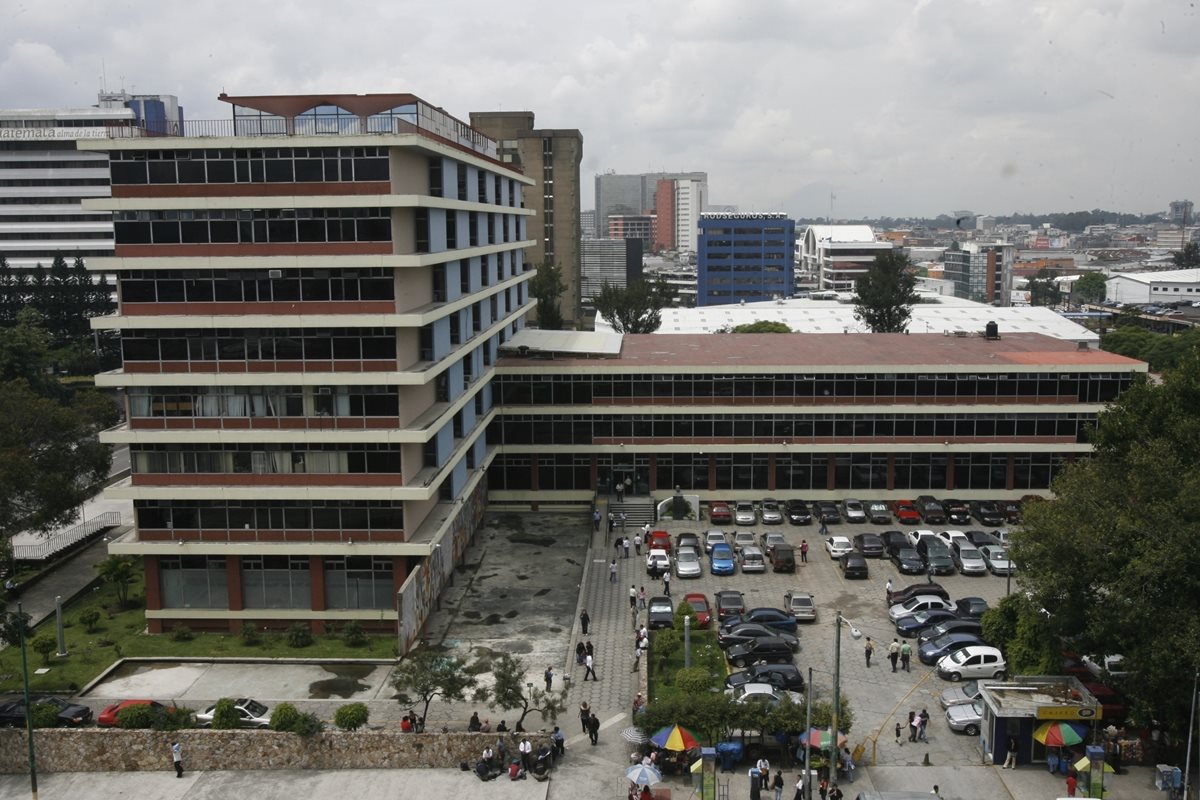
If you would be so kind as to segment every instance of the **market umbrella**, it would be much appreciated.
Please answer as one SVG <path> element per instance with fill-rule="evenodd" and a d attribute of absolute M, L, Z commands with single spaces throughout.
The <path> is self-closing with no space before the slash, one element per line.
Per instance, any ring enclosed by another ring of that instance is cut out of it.
<path fill-rule="evenodd" d="M 1079 772 L 1090 771 L 1092 762 L 1086 756 L 1079 759 L 1074 765 L 1075 769 Z M 1103 762 L 1103 771 L 1107 773 L 1115 773 L 1115 769 L 1111 765 L 1106 762 Z"/>
<path fill-rule="evenodd" d="M 1039 726 L 1034 732 L 1033 736 L 1039 742 L 1047 746 L 1057 747 L 1074 745 L 1082 743 L 1086 736 L 1086 728 L 1072 723 L 1056 721 L 1048 721 Z"/>
<path fill-rule="evenodd" d="M 684 751 L 699 747 L 699 741 L 691 732 L 676 724 L 677 725 L 665 727 L 654 733 L 650 738 L 650 742 L 661 748 L 672 751 Z"/>
<path fill-rule="evenodd" d="M 661 773 L 656 769 L 652 767 L 639 764 L 626 769 L 625 774 L 626 778 L 631 782 L 639 786 L 647 786 L 656 784 L 662 781 Z"/>
<path fill-rule="evenodd" d="M 649 737 L 636 727 L 630 727 L 621 731 L 621 737 L 628 742 L 635 744 L 641 744 L 647 742 Z"/>
<path fill-rule="evenodd" d="M 809 729 L 802 739 L 810 747 L 815 747 L 821 749 L 829 749 L 832 740 L 830 731 L 813 727 Z M 838 733 L 837 746 L 840 748 L 845 746 L 847 742 L 846 736 L 840 732 Z"/>

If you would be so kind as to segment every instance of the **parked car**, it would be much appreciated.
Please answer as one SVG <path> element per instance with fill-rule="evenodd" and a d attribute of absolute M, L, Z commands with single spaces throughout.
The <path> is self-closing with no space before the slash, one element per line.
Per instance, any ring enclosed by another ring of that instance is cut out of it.
<path fill-rule="evenodd" d="M 907 537 L 910 544 L 915 548 L 919 548 L 920 542 L 924 539 L 932 538 L 937 539 L 938 537 L 934 531 L 927 529 L 915 529 L 907 533 Z"/>
<path fill-rule="evenodd" d="M 1129 674 L 1123 667 L 1123 655 L 1116 654 L 1101 657 L 1085 656 L 1081 659 L 1084 665 L 1094 678 L 1102 679 L 1108 677 L 1120 678 L 1125 677 Z"/>
<path fill-rule="evenodd" d="M 733 673 L 727 676 L 725 686 L 731 688 L 748 683 L 766 683 L 779 688 L 794 692 L 804 692 L 807 686 L 801 670 L 790 664 L 755 664 L 742 671 Z"/>
<path fill-rule="evenodd" d="M 736 531 L 733 536 L 732 547 L 735 552 L 738 552 L 745 547 L 755 545 L 757 540 L 754 531 Z"/>
<path fill-rule="evenodd" d="M 978 529 L 974 529 L 965 531 L 966 538 L 975 546 L 979 548 L 990 545 L 994 546 L 1000 544 L 999 540 L 992 534 Z"/>
<path fill-rule="evenodd" d="M 946 715 L 947 723 L 951 730 L 971 736 L 977 736 L 980 731 L 983 713 L 983 705 L 981 699 L 969 704 L 960 704 L 952 706 L 946 709 Z"/>
<path fill-rule="evenodd" d="M 919 524 L 921 521 L 921 516 L 913 501 L 907 500 L 899 500 L 894 502 L 892 506 L 893 512 L 898 522 L 902 524 Z"/>
<path fill-rule="evenodd" d="M 142 706 L 148 706 L 156 713 L 165 715 L 168 709 L 165 705 L 149 699 L 127 699 L 105 706 L 96 718 L 97 727 L 116 727 L 118 723 L 118 716 L 121 711 L 127 708 Z"/>
<path fill-rule="evenodd" d="M 736 564 L 732 548 L 726 544 L 719 544 L 714 546 L 710 555 L 710 571 L 712 575 L 733 575 L 736 571 Z"/>
<path fill-rule="evenodd" d="M 789 522 L 794 525 L 808 525 L 812 523 L 813 517 L 807 505 L 803 500 L 793 499 L 786 502 L 786 514 Z"/>
<path fill-rule="evenodd" d="M 688 547 L 694 548 L 698 553 L 702 545 L 699 535 L 693 532 L 683 532 L 676 535 L 675 542 L 676 552 L 681 548 Z"/>
<path fill-rule="evenodd" d="M 678 578 L 697 578 L 702 576 L 703 572 L 702 564 L 697 550 L 693 547 L 685 547 L 677 550 L 675 561 L 675 573 Z"/>
<path fill-rule="evenodd" d="M 915 583 L 897 590 L 893 591 L 891 605 L 902 603 L 914 596 L 921 595 L 935 595 L 947 600 L 949 599 L 949 593 L 942 585 L 930 582 L 923 582 L 919 583 Z"/>
<path fill-rule="evenodd" d="M 758 703 L 767 706 L 776 706 L 786 698 L 797 704 L 804 702 L 804 696 L 796 692 L 787 691 L 769 683 L 749 683 L 735 688 L 727 689 L 726 692 L 738 703 Z"/>
<path fill-rule="evenodd" d="M 739 591 L 726 589 L 718 591 L 714 596 L 714 604 L 718 621 L 722 622 L 728 618 L 742 613 L 745 608 L 744 595 Z"/>
<path fill-rule="evenodd" d="M 647 624 L 650 629 L 671 628 L 674 623 L 674 606 L 670 597 L 664 596 L 654 596 L 649 599 L 647 609 Z"/>
<path fill-rule="evenodd" d="M 728 504 L 724 502 L 717 501 L 710 504 L 709 511 L 709 519 L 712 524 L 732 524 L 733 520 L 733 514 Z"/>
<path fill-rule="evenodd" d="M 696 615 L 696 624 L 698 627 L 705 628 L 710 624 L 712 617 L 711 609 L 707 597 L 702 593 L 689 593 L 684 595 L 682 602 L 686 603 L 691 606 Z"/>
<path fill-rule="evenodd" d="M 52 706 L 56 711 L 56 724 L 60 727 L 78 727 L 90 723 L 93 718 L 93 711 L 89 708 L 52 695 L 32 696 L 31 701 L 32 706 L 45 705 Z M 25 727 L 27 712 L 24 698 L 0 706 L 0 727 Z"/>
<path fill-rule="evenodd" d="M 770 498 L 762 500 L 759 511 L 762 523 L 771 525 L 782 524 L 783 520 L 783 513 L 778 501 Z"/>
<path fill-rule="evenodd" d="M 888 555 L 892 555 L 894 551 L 912 546 L 904 532 L 899 530 L 888 530 L 879 534 L 884 543 Z"/>
<path fill-rule="evenodd" d="M 756 524 L 758 520 L 757 513 L 752 503 L 747 501 L 740 501 L 735 504 L 734 511 L 734 522 L 738 525 L 752 525 Z"/>
<path fill-rule="evenodd" d="M 846 499 L 842 501 L 841 507 L 842 515 L 846 522 L 850 524 L 865 524 L 867 520 L 866 512 L 862 502 L 856 499 Z"/>
<path fill-rule="evenodd" d="M 816 511 L 816 515 L 820 521 L 825 524 L 839 524 L 842 520 L 840 512 L 835 503 L 827 501 L 823 501 L 815 503 Z"/>
<path fill-rule="evenodd" d="M 954 681 L 966 678 L 992 678 L 1000 680 L 1007 675 L 1007 667 L 1003 655 L 998 648 L 984 645 L 973 645 L 958 650 L 944 657 L 937 662 L 936 670 L 939 677 Z"/>
<path fill-rule="evenodd" d="M 793 663 L 794 657 L 794 652 L 788 642 L 778 637 L 764 637 L 742 644 L 733 646 L 726 650 L 726 659 L 735 667 L 742 668 L 759 661 L 781 663 Z"/>
<path fill-rule="evenodd" d="M 705 535 L 704 545 L 706 553 L 711 553 L 713 546 L 717 544 L 727 544 L 728 541 L 724 532 L 716 530 L 708 530 Z"/>
<path fill-rule="evenodd" d="M 988 573 L 988 565 L 979 550 L 968 544 L 957 543 L 951 550 L 955 565 L 962 575 L 983 575 Z"/>
<path fill-rule="evenodd" d="M 646 570 L 648 575 L 657 576 L 669 571 L 671 567 L 670 559 L 665 550 L 659 549 L 651 549 L 648 553 L 646 559 Z"/>
<path fill-rule="evenodd" d="M 853 550 L 853 546 L 849 538 L 842 536 L 831 536 L 825 540 L 824 546 L 831 559 L 838 559 Z"/>
<path fill-rule="evenodd" d="M 927 571 L 932 574 L 940 575 L 945 574 L 953 575 L 957 571 L 949 549 L 942 541 L 936 538 L 926 538 L 919 542 L 916 548 L 925 563 Z"/>
<path fill-rule="evenodd" d="M 1005 524 L 1005 517 L 995 502 L 986 501 L 972 501 L 970 504 L 970 509 L 972 516 L 985 526 L 999 526 Z"/>
<path fill-rule="evenodd" d="M 761 534 L 759 538 L 759 545 L 764 552 L 769 556 L 773 553 L 774 549 L 777 545 L 787 545 L 787 542 L 783 534 L 777 531 L 772 531 Z"/>
<path fill-rule="evenodd" d="M 865 504 L 865 510 L 868 520 L 873 524 L 878 524 L 882 525 L 892 523 L 892 517 L 891 511 L 887 503 L 880 501 L 870 501 Z"/>
<path fill-rule="evenodd" d="M 1003 501 L 999 503 L 1000 509 L 1006 520 L 1007 524 L 1014 525 L 1019 525 L 1022 521 L 1022 505 L 1019 501 L 1011 500 L 1009 501 Z"/>
<path fill-rule="evenodd" d="M 844 578 L 867 579 L 869 576 L 869 570 L 867 562 L 864 556 L 857 551 L 853 550 L 842 556 L 839 562 L 842 572 Z"/>
<path fill-rule="evenodd" d="M 891 560 L 901 574 L 924 574 L 926 571 L 926 566 L 917 551 L 910 547 L 906 546 L 898 549 L 892 554 Z"/>
<path fill-rule="evenodd" d="M 672 551 L 672 538 L 668 531 L 662 530 L 651 530 L 646 539 L 643 545 L 649 549 L 659 549 L 664 550 L 669 556 Z"/>
<path fill-rule="evenodd" d="M 937 537 L 943 541 L 947 547 L 953 548 L 958 543 L 970 544 L 969 540 L 962 531 L 953 529 L 946 529 L 936 533 Z"/>
<path fill-rule="evenodd" d="M 918 657 L 922 664 L 933 665 L 943 657 L 957 650 L 968 646 L 984 644 L 983 640 L 977 635 L 958 632 L 950 633 L 918 645 Z"/>
<path fill-rule="evenodd" d="M 950 619 L 928 627 L 917 637 L 919 643 L 936 639 L 949 633 L 967 633 L 982 637 L 982 625 L 977 619 Z"/>
<path fill-rule="evenodd" d="M 796 562 L 794 549 L 789 545 L 778 545 L 774 549 L 770 556 L 773 572 L 795 572 L 796 566 Z"/>
<path fill-rule="evenodd" d="M 888 610 L 889 620 L 894 623 L 902 617 L 921 611 L 932 609 L 953 609 L 954 605 L 948 600 L 933 594 L 928 595 L 916 595 L 900 603 L 893 604 Z"/>
<path fill-rule="evenodd" d="M 967 503 L 957 499 L 946 499 L 941 502 L 948 524 L 967 524 L 970 520 L 970 511 Z"/>
<path fill-rule="evenodd" d="M 741 614 L 729 619 L 725 624 L 730 625 L 737 623 L 752 623 L 791 633 L 796 631 L 797 625 L 796 618 L 784 610 L 768 607 L 756 607 L 748 610 Z"/>
<path fill-rule="evenodd" d="M 899 618 L 895 624 L 897 633 L 906 638 L 917 638 L 927 628 L 945 621 L 957 618 L 953 611 L 942 609 L 931 609 Z"/>
<path fill-rule="evenodd" d="M 940 698 L 941 706 L 946 709 L 952 706 L 975 703 L 981 697 L 980 682 L 976 680 L 972 680 L 959 685 L 950 687 L 942 691 Z"/>
<path fill-rule="evenodd" d="M 746 643 L 753 639 L 768 637 L 778 639 L 787 643 L 793 651 L 798 651 L 800 646 L 798 638 L 794 635 L 774 629 L 764 625 L 749 623 L 735 624 L 732 620 L 724 624 L 718 632 L 718 646 L 722 649 L 726 650 L 733 646 Z"/>
<path fill-rule="evenodd" d="M 882 558 L 884 554 L 885 550 L 882 539 L 876 534 L 868 532 L 864 532 L 856 535 L 853 540 L 855 549 L 859 551 L 864 557 L 873 558 Z"/>
<path fill-rule="evenodd" d="M 997 545 L 986 545 L 979 548 L 979 551 L 985 562 L 989 570 L 996 575 L 1008 575 L 1015 571 L 1014 567 L 1008 556 L 1007 551 L 1004 547 Z"/>
<path fill-rule="evenodd" d="M 917 496 L 915 503 L 923 521 L 927 524 L 945 524 L 946 520 L 945 512 L 942 506 L 938 500 L 932 496 L 928 495 Z"/>
<path fill-rule="evenodd" d="M 740 558 L 741 569 L 743 573 L 762 573 L 766 571 L 766 559 L 762 550 L 756 546 L 746 546 L 741 549 L 739 558 Z"/>
<path fill-rule="evenodd" d="M 798 590 L 785 592 L 784 601 L 784 608 L 798 621 L 815 622 L 817 618 L 817 610 L 812 594 Z"/>
<path fill-rule="evenodd" d="M 246 698 L 240 698 L 233 701 L 234 708 L 238 715 L 240 727 L 255 728 L 268 728 L 270 720 L 268 707 L 252 699 Z M 216 706 L 215 704 L 196 715 L 197 724 L 201 727 L 211 727 Z"/>

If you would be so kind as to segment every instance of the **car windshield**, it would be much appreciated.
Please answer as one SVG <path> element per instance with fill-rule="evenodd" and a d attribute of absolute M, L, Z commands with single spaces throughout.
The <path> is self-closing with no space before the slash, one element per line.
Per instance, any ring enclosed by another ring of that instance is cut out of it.
<path fill-rule="evenodd" d="M 812 602 L 810 598 L 806 597 L 797 597 L 792 599 L 792 607 L 800 607 L 807 608 L 812 606 Z"/>
<path fill-rule="evenodd" d="M 650 613 L 665 612 L 670 613 L 672 609 L 669 603 L 661 602 L 651 602 L 649 608 Z"/>
<path fill-rule="evenodd" d="M 255 701 L 249 701 L 244 708 L 253 715 L 257 717 L 264 716 L 267 712 L 267 707 Z"/>
<path fill-rule="evenodd" d="M 972 697 L 978 694 L 978 681 L 970 681 L 962 685 L 962 692 L 968 697 Z"/>
<path fill-rule="evenodd" d="M 688 601 L 693 610 L 699 612 L 707 610 L 706 603 L 702 600 L 695 599 Z"/>
<path fill-rule="evenodd" d="M 698 561 L 698 557 L 695 553 L 688 551 L 682 551 L 677 556 L 677 561 L 682 562 L 693 562 Z"/>
<path fill-rule="evenodd" d="M 957 664 L 963 664 L 969 656 L 967 649 L 960 649 L 950 655 L 950 659 Z"/>

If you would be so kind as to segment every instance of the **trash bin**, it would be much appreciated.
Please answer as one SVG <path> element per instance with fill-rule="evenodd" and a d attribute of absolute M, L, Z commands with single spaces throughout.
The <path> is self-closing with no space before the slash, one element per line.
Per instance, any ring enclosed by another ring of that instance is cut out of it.
<path fill-rule="evenodd" d="M 716 744 L 716 752 L 720 762 L 721 772 L 733 772 L 736 766 L 742 759 L 744 752 L 744 747 L 742 743 L 738 742 L 721 742 Z"/>

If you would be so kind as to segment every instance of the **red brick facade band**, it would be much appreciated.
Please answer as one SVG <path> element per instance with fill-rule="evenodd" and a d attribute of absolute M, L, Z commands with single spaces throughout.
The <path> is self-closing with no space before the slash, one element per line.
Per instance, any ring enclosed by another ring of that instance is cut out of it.
<path fill-rule="evenodd" d="M 245 609 L 242 580 L 241 558 L 237 556 L 227 556 L 226 561 L 228 596 L 228 606 L 230 611 L 240 611 Z M 231 619 L 231 631 L 233 621 Z"/>

